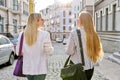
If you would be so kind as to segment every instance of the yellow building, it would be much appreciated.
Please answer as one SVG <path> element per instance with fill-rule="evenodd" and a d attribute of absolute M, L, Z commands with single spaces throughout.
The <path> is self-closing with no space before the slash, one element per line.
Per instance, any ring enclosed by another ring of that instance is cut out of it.
<path fill-rule="evenodd" d="M 35 12 L 35 9 L 34 0 L 29 0 L 29 12 L 31 13 Z"/>

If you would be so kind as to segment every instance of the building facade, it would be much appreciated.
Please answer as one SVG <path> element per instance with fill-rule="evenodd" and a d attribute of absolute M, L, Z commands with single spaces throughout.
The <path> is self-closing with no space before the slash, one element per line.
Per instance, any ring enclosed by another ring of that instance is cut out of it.
<path fill-rule="evenodd" d="M 120 21 L 119 23 L 120 19 L 120 0 L 95 0 L 94 8 L 95 12 L 94 14 L 95 18 L 95 24 L 97 32 L 100 34 L 103 44 L 104 51 L 107 52 L 113 52 L 120 51 Z"/>
<path fill-rule="evenodd" d="M 26 24 L 26 20 L 28 16 L 29 12 L 28 10 L 30 10 L 25 8 L 25 10 L 24 8 L 24 4 L 25 2 L 28 6 L 29 1 L 28 3 L 28 0 L 0 0 L 0 33 L 7 32 L 9 32 L 13 34 L 16 34 L 20 31 L 21 27 L 22 26 Z M 24 10 L 27 12 L 27 15 L 24 15 Z M 23 18 L 24 16 L 24 20 L 23 22 Z"/>
<path fill-rule="evenodd" d="M 80 0 L 74 0 L 74 1 L 70 3 L 65 5 L 66 4 L 61 4 L 56 0 L 55 1 L 55 3 L 54 4 L 49 6 L 49 7 L 45 9 L 40 11 L 40 13 L 42 13 L 44 17 L 45 21 L 45 28 L 43 28 L 51 33 L 51 37 L 53 41 L 54 40 L 57 38 L 68 38 L 69 34 L 71 30 L 76 28 L 77 26 L 77 21 L 76 23 L 78 16 L 78 15 L 80 11 Z"/>
<path fill-rule="evenodd" d="M 90 12 L 92 15 L 94 10 L 93 9 L 94 0 L 81 0 L 80 4 L 81 8 L 80 6 L 82 12 L 83 10 L 86 11 Z"/>
<path fill-rule="evenodd" d="M 35 6 L 34 1 L 36 0 L 29 0 L 29 12 L 31 13 L 35 12 Z"/>
<path fill-rule="evenodd" d="M 47 8 L 40 11 L 40 12 L 42 15 L 45 21 L 44 26 L 45 24 L 44 30 L 46 30 L 51 33 L 51 36 L 52 40 L 56 40 L 54 39 L 59 36 L 60 38 L 60 34 L 57 33 L 62 31 L 60 31 L 60 17 L 61 11 L 60 10 L 61 8 L 59 4 L 57 3 L 52 5 L 51 5 L 47 7 Z"/>
<path fill-rule="evenodd" d="M 22 29 L 24 25 L 26 25 L 28 19 L 29 13 L 30 15 L 29 8 L 29 0 L 19 0 L 21 5 L 21 17 L 20 20 Z"/>

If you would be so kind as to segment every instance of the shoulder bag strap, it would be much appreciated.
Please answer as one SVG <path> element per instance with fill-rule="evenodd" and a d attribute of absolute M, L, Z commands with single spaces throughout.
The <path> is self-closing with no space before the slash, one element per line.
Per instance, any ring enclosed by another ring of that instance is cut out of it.
<path fill-rule="evenodd" d="M 19 56 L 22 56 L 22 50 L 23 42 L 23 38 L 24 34 L 23 36 L 24 33 L 22 33 L 20 41 L 19 53 Z"/>
<path fill-rule="evenodd" d="M 85 65 L 84 58 L 83 50 L 81 38 L 81 34 L 80 30 L 77 29 L 76 32 L 77 30 L 78 39 L 80 48 L 82 49 L 80 49 L 81 55 L 82 65 Z M 64 67 L 66 67 L 70 59 L 71 55 L 67 58 L 67 59 L 65 63 Z"/>
<path fill-rule="evenodd" d="M 66 67 L 70 59 L 71 55 L 67 58 L 67 59 L 64 65 L 64 67 Z"/>
<path fill-rule="evenodd" d="M 79 46 L 81 49 L 80 48 L 82 62 L 82 65 L 85 65 L 84 58 L 83 49 L 82 42 L 81 38 L 82 40 L 81 35 L 81 34 L 80 30 L 77 29 L 78 40 L 79 42 Z"/>

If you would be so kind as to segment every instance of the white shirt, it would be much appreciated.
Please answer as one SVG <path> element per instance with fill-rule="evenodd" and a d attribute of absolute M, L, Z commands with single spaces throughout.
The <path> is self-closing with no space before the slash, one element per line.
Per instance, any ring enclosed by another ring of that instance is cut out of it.
<path fill-rule="evenodd" d="M 77 64 L 78 63 L 82 63 L 81 56 L 81 54 L 79 44 L 77 32 L 78 31 L 74 30 L 70 33 L 68 44 L 67 42 L 66 52 L 68 55 L 72 55 L 71 58 L 71 59 L 73 62 L 73 63 Z M 89 58 L 87 54 L 86 47 L 86 34 L 84 30 L 84 28 L 81 28 L 79 29 L 81 33 L 81 38 L 83 49 L 84 59 L 85 63 L 84 70 L 92 69 L 94 65 L 93 63 Z"/>
<path fill-rule="evenodd" d="M 53 53 L 53 49 L 52 44 L 51 42 L 49 33 L 45 31 L 41 30 L 39 30 L 38 33 L 37 37 L 37 41 L 31 46 L 29 46 L 26 44 L 25 37 L 23 40 L 23 46 L 22 50 L 23 56 L 23 74 L 32 75 L 47 74 L 47 58 L 48 54 L 52 54 Z M 21 33 L 18 39 L 18 43 L 16 47 L 17 54 L 18 54 L 20 41 L 21 35 Z M 45 47 L 44 43 L 45 45 L 46 43 L 48 44 L 46 48 Z M 47 51 L 44 50 L 48 49 L 47 50 Z"/>

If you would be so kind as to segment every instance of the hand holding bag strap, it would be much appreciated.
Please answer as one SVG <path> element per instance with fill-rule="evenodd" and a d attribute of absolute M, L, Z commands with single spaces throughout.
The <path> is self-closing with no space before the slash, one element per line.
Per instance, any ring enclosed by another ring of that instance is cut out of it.
<path fill-rule="evenodd" d="M 82 62 L 82 65 L 85 65 L 84 58 L 83 49 L 82 42 L 81 38 L 82 40 L 81 35 L 81 34 L 80 30 L 77 29 L 77 33 L 79 42 L 79 46 L 81 49 L 80 48 Z"/>
<path fill-rule="evenodd" d="M 85 65 L 84 58 L 83 49 L 81 39 L 81 35 L 80 30 L 77 29 L 78 40 L 79 42 L 79 46 L 81 49 L 80 48 L 82 62 L 82 65 Z M 70 59 L 71 55 L 67 58 L 67 59 L 65 63 L 64 67 L 66 67 Z"/>
<path fill-rule="evenodd" d="M 22 51 L 23 41 L 23 37 L 24 37 L 23 33 L 22 33 L 20 41 L 19 53 L 19 56 L 22 56 Z"/>
<path fill-rule="evenodd" d="M 65 63 L 64 67 L 66 67 L 70 59 L 71 55 L 67 58 L 67 59 Z"/>

